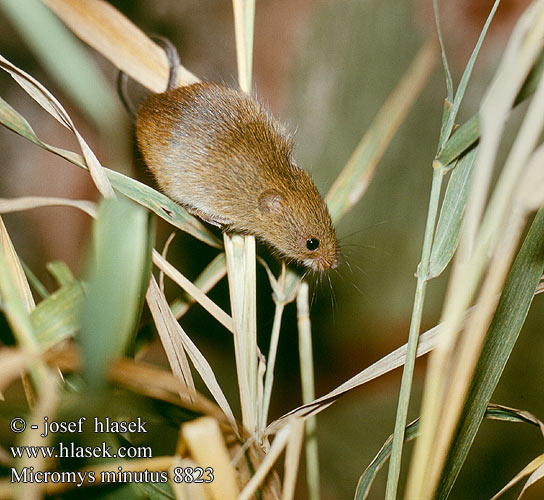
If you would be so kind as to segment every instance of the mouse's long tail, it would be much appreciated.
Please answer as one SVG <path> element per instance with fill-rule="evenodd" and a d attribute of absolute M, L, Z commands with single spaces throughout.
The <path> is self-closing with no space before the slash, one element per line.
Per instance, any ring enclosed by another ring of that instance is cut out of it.
<path fill-rule="evenodd" d="M 180 62 L 179 54 L 176 48 L 170 40 L 164 37 L 157 35 L 155 35 L 150 37 L 159 43 L 164 49 L 168 59 L 169 67 L 169 76 L 166 91 L 172 90 L 176 86 L 178 69 Z M 117 91 L 122 103 L 130 116 L 133 122 L 135 122 L 137 113 L 137 108 L 132 100 L 128 97 L 128 75 L 119 70 L 117 78 Z"/>

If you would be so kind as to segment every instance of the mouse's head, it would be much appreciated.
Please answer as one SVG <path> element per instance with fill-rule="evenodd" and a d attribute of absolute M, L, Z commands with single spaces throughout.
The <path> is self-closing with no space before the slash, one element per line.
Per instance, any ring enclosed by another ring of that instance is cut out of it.
<path fill-rule="evenodd" d="M 328 209 L 311 178 L 310 174 L 296 166 L 289 176 L 279 183 L 276 188 L 268 189 L 262 192 L 259 198 L 259 212 L 266 220 L 266 239 L 278 250 L 287 257 L 316 271 L 322 271 L 337 267 L 339 255 L 338 245 Z"/>

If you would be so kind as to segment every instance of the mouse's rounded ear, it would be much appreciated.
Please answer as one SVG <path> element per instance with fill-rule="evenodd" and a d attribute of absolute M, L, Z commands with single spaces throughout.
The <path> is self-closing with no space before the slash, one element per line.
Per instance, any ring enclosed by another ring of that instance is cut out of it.
<path fill-rule="evenodd" d="M 285 201 L 285 197 L 278 191 L 274 189 L 269 189 L 262 192 L 259 197 L 258 201 L 258 205 L 259 211 L 263 214 L 268 214 L 281 211 L 284 205 Z"/>

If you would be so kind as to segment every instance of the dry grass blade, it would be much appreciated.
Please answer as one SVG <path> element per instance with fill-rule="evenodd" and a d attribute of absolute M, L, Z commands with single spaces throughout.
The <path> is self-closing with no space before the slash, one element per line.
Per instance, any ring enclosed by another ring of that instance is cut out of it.
<path fill-rule="evenodd" d="M 270 424 L 267 428 L 265 434 L 269 434 L 279 431 L 289 417 L 306 417 L 317 414 L 333 403 L 339 398 L 350 391 L 403 365 L 405 360 L 407 344 L 405 344 L 365 369 L 333 390 L 309 403 L 301 406 L 289 412 Z M 424 355 L 433 349 L 439 341 L 440 330 L 444 325 L 438 325 L 421 335 L 417 351 L 417 356 Z"/>
<path fill-rule="evenodd" d="M 378 163 L 395 133 L 405 118 L 412 105 L 422 90 L 435 65 L 438 53 L 436 40 L 431 39 L 420 50 L 405 75 L 380 110 L 369 130 L 363 137 L 342 171 L 329 191 L 326 198 L 333 222 L 336 222 L 358 202 L 365 192 L 372 178 Z"/>
<path fill-rule="evenodd" d="M 507 412 L 517 417 L 521 421 L 529 422 L 539 427 L 542 435 L 544 436 L 544 422 L 543 422 L 530 412 L 525 410 L 521 410 L 503 405 L 493 404 L 489 404 L 487 408 L 486 418 L 491 420 L 495 419 L 500 420 L 504 420 L 503 415 L 501 415 L 501 418 L 498 418 L 495 412 L 501 411 L 502 412 Z"/>
<path fill-rule="evenodd" d="M 162 321 L 160 314 L 171 315 L 172 327 L 175 328 L 174 333 L 180 336 L 184 348 L 191 359 L 192 363 L 204 382 L 217 403 L 221 408 L 236 434 L 238 429 L 231 409 L 225 397 L 209 364 L 172 315 L 165 297 L 161 292 L 154 278 L 152 278 L 149 286 L 147 297 L 148 304 L 151 310 L 156 309 L 158 321 Z"/>
<path fill-rule="evenodd" d="M 497 153 L 502 132 L 515 100 L 540 52 L 539 44 L 538 26 L 530 27 L 537 15 L 538 2 L 534 2 L 529 8 L 514 29 L 500 65 L 486 95 L 483 100 L 480 111 L 480 121 L 481 135 L 477 163 L 478 167 L 475 171 L 473 182 L 474 187 L 471 191 L 466 211 L 463 234 L 460 244 L 459 254 L 465 261 L 471 253 L 484 209 L 493 170 L 493 166 Z"/>
<path fill-rule="evenodd" d="M 529 476 L 523 488 L 518 497 L 518 500 L 522 499 L 521 498 L 529 487 L 534 484 L 538 481 L 544 478 L 544 464 L 543 464 Z"/>
<path fill-rule="evenodd" d="M 0 198 L 0 214 L 16 212 L 25 210 L 50 206 L 70 206 L 81 210 L 96 219 L 96 203 L 85 200 L 73 200 L 65 198 L 47 197 L 20 197 L 13 199 L 6 199 Z"/>
<path fill-rule="evenodd" d="M 153 262 L 169 277 L 191 296 L 226 328 L 232 333 L 233 331 L 233 322 L 231 317 L 226 313 L 210 299 L 198 288 L 189 280 L 184 276 L 167 261 L 155 250 L 153 252 Z"/>
<path fill-rule="evenodd" d="M 203 469 L 212 468 L 214 480 L 206 485 L 214 500 L 236 500 L 239 492 L 236 479 L 236 472 L 231 462 L 230 456 L 223 436 L 216 420 L 210 417 L 202 417 L 183 425 L 181 429 L 182 435 L 196 463 Z"/>
<path fill-rule="evenodd" d="M 152 41 L 138 28 L 115 8 L 105 1 L 96 0 L 43 0 L 63 21 L 75 34 L 109 60 L 122 71 L 149 89 L 154 92 L 163 92 L 165 88 L 169 72 L 168 61 L 163 49 Z M 199 80 L 184 67 L 180 66 L 178 72 L 178 84 L 186 84 L 194 83 Z"/>
<path fill-rule="evenodd" d="M 0 218 L 0 251 L 5 257 L 11 278 L 15 286 L 17 292 L 28 313 L 30 313 L 35 307 L 35 303 L 27 280 L 18 257 L 16 253 L 6 228 L 1 217 Z"/>
<path fill-rule="evenodd" d="M 104 197 L 109 198 L 115 197 L 112 187 L 100 163 L 79 132 L 75 127 L 70 117 L 58 100 L 39 82 L 0 55 L 0 67 L 10 74 L 19 85 L 39 104 L 49 113 L 63 125 L 74 133 L 82 151 L 86 163 L 92 178 L 97 188 Z"/>
<path fill-rule="evenodd" d="M 183 390 L 179 393 L 182 400 L 187 392 L 191 401 L 195 394 L 195 387 L 190 368 L 184 348 L 180 338 L 179 331 L 181 328 L 172 314 L 161 290 L 159 289 L 154 277 L 152 275 L 146 297 L 147 301 L 171 368 L 173 372 L 184 385 Z"/>
<path fill-rule="evenodd" d="M 161 257 L 165 260 L 167 259 L 167 256 L 170 245 L 173 240 L 175 236 L 175 232 L 171 232 L 164 245 L 161 253 Z M 159 286 L 161 291 L 164 292 L 164 273 L 161 269 L 159 275 Z"/>
<path fill-rule="evenodd" d="M 524 487 L 518 498 L 518 500 L 522 496 L 524 492 L 528 487 L 539 479 L 544 476 L 544 455 L 541 455 L 532 461 L 510 481 L 507 485 L 491 498 L 491 500 L 495 500 L 499 498 L 504 493 L 514 485 L 526 476 L 531 474 L 531 476 Z M 532 474 L 536 474 L 534 478 Z"/>
<path fill-rule="evenodd" d="M 226 259 L 224 253 L 220 253 L 210 262 L 194 282 L 194 285 L 206 295 L 226 274 Z M 171 304 L 172 311 L 178 321 L 195 301 L 192 296 L 188 295 L 188 296 L 175 299 Z"/>

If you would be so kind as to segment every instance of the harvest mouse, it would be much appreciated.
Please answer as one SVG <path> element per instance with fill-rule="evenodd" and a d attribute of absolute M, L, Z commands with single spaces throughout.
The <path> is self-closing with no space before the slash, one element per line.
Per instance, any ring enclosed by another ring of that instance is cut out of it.
<path fill-rule="evenodd" d="M 339 250 L 329 212 L 309 173 L 298 166 L 293 157 L 293 139 L 279 122 L 257 101 L 240 91 L 213 83 L 202 82 L 175 88 L 175 72 L 178 66 L 178 55 L 170 43 L 165 48 L 172 68 L 166 92 L 148 95 L 136 112 L 136 135 L 139 148 L 147 165 L 163 192 L 198 217 L 227 231 L 253 235 L 267 243 L 283 256 L 318 271 L 337 267 Z"/>

